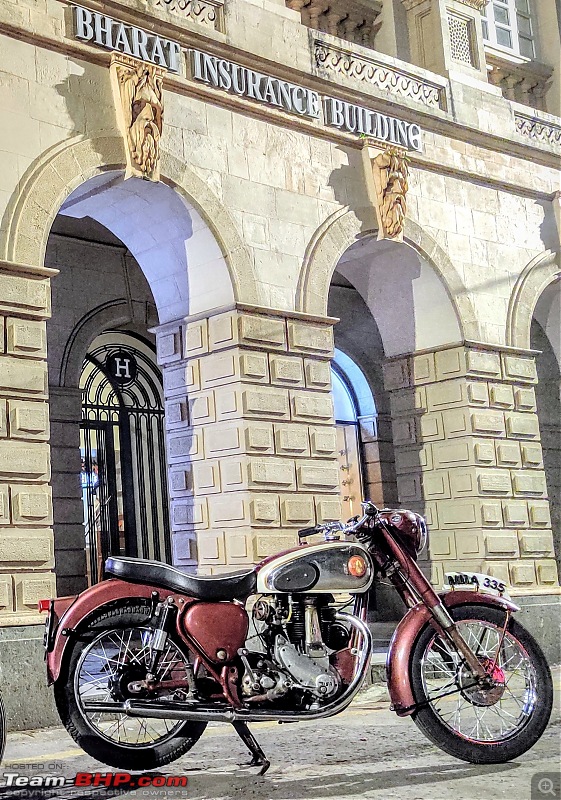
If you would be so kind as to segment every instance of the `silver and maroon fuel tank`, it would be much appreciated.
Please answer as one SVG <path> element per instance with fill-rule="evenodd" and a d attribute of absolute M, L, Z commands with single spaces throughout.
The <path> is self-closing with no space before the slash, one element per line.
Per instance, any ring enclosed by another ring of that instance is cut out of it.
<path fill-rule="evenodd" d="M 303 545 L 267 559 L 257 566 L 257 593 L 324 593 L 351 592 L 362 593 L 368 590 L 372 583 L 374 572 L 372 560 L 367 550 L 359 544 L 341 541 L 332 541 L 313 545 Z"/>

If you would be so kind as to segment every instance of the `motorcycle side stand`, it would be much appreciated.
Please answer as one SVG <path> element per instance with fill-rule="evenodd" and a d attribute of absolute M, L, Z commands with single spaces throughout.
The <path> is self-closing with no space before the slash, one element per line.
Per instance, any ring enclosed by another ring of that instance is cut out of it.
<path fill-rule="evenodd" d="M 233 728 L 249 750 L 253 757 L 248 766 L 262 766 L 258 775 L 264 775 L 269 768 L 270 764 L 260 746 L 253 735 L 250 731 L 246 723 L 241 721 L 232 721 Z"/>

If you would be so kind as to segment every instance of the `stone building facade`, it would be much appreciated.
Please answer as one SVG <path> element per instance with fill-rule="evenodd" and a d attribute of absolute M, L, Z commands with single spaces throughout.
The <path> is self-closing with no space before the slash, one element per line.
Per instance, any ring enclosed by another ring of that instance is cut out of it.
<path fill-rule="evenodd" d="M 53 719 L 48 700 L 27 702 L 17 663 L 41 664 L 38 598 L 80 591 L 92 577 L 87 538 L 106 512 L 116 521 L 113 547 L 154 556 L 151 534 L 165 527 L 172 561 L 184 569 L 216 573 L 247 565 L 294 543 L 297 529 L 353 511 L 362 493 L 381 505 L 403 504 L 428 516 L 431 547 L 423 562 L 437 586 L 458 566 L 504 579 L 554 660 L 560 594 L 561 524 L 560 100 L 558 11 L 554 0 L 354 0 L 350 3 L 309 0 L 119 0 L 75 6 L 60 0 L 0 0 L 0 545 L 0 661 L 14 726 L 40 725 Z M 134 467 L 126 485 L 120 463 L 105 501 L 99 488 L 94 518 L 85 510 L 93 460 L 84 431 L 101 429 L 84 414 L 86 368 L 107 353 L 124 352 L 133 338 L 160 378 L 167 484 L 139 486 L 141 440 L 131 446 Z M 385 236 L 373 206 L 369 152 L 384 153 L 389 144 L 408 154 L 406 212 L 400 236 Z M 140 93 L 148 64 L 154 89 L 147 102 L 159 165 L 142 181 L 131 147 L 133 124 L 126 86 Z M 353 419 L 339 419 L 335 381 L 346 387 Z M 390 599 L 378 594 L 378 619 L 396 618 Z M 144 493 L 139 512 L 126 508 L 125 488 Z M 138 530 L 138 542 L 126 539 L 127 512 Z M 160 522 L 149 508 L 157 494 Z"/>

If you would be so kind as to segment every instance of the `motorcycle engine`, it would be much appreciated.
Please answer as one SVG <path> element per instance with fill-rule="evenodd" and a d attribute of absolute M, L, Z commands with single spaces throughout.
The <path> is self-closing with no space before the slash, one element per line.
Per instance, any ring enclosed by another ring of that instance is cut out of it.
<path fill-rule="evenodd" d="M 276 700 L 291 691 L 312 699 L 312 702 L 325 701 L 337 694 L 341 686 L 340 677 L 330 663 L 329 656 L 332 651 L 323 641 L 322 630 L 327 634 L 332 620 L 327 620 L 323 609 L 320 617 L 315 604 L 293 601 L 289 610 L 282 602 L 262 599 L 255 604 L 253 616 L 255 620 L 266 624 L 267 657 L 252 653 L 252 662 L 258 661 L 253 667 L 246 662 L 246 669 L 242 679 L 242 694 L 251 702 L 256 702 Z"/>
<path fill-rule="evenodd" d="M 298 651 L 295 646 L 288 641 L 283 636 L 277 635 L 275 645 L 275 659 L 291 676 L 299 688 L 307 690 L 319 699 L 327 699 L 337 693 L 340 685 L 339 675 L 330 667 L 328 658 L 322 657 L 320 661 Z"/>

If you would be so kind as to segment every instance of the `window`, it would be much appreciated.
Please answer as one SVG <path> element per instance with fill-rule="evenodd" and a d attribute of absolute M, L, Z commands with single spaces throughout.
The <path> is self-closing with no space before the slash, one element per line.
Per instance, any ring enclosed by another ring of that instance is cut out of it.
<path fill-rule="evenodd" d="M 529 0 L 491 0 L 481 12 L 482 16 L 483 39 L 485 43 L 503 50 L 508 50 L 512 53 L 527 59 L 535 58 L 535 52 Z"/>

